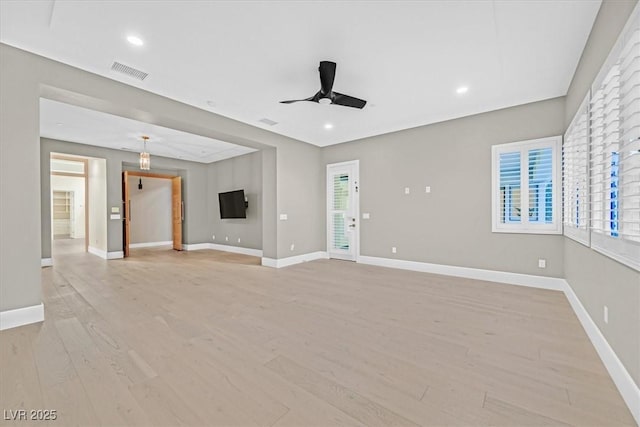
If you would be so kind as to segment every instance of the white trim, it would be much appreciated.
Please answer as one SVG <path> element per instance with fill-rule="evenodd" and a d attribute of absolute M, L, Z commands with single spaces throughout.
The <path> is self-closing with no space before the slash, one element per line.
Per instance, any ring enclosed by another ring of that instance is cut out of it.
<path fill-rule="evenodd" d="M 262 257 L 264 251 L 257 249 L 255 249 L 240 247 L 226 245 L 211 243 L 209 243 L 209 249 L 234 253 L 244 254 L 249 256 Z"/>
<path fill-rule="evenodd" d="M 360 217 L 360 192 L 359 163 L 359 159 L 336 163 L 326 164 L 326 217 L 325 221 L 326 225 L 326 248 L 329 258 L 333 258 L 353 261 L 357 261 L 360 255 L 360 228 L 361 224 Z M 353 196 L 355 227 L 355 234 L 353 243 L 355 250 L 353 254 L 349 253 L 344 254 L 336 253 L 331 253 L 332 238 L 331 233 L 331 215 L 332 191 L 331 189 L 332 183 L 330 179 L 330 169 L 353 168 L 352 177 L 353 186 L 354 186 Z"/>
<path fill-rule="evenodd" d="M 570 285 L 565 280 L 565 284 L 564 292 L 570 304 L 601 359 L 608 372 L 635 420 L 640 426 L 640 388 L 636 384 L 599 329 L 577 297 Z"/>
<path fill-rule="evenodd" d="M 183 249 L 187 251 L 202 250 L 215 250 L 248 255 L 258 257 L 262 257 L 263 251 L 258 249 L 254 249 L 234 246 L 217 244 L 213 243 L 199 243 L 197 244 L 184 244 Z"/>
<path fill-rule="evenodd" d="M 44 306 L 42 303 L 32 306 L 0 312 L 0 331 L 12 328 L 30 324 L 44 321 Z"/>
<path fill-rule="evenodd" d="M 281 268 L 305 262 L 312 261 L 320 259 L 327 259 L 330 257 L 326 251 L 318 251 L 316 252 L 308 253 L 290 257 L 277 259 L 262 257 L 262 265 L 268 267 L 277 268 Z"/>
<path fill-rule="evenodd" d="M 49 267 L 53 266 L 53 262 L 52 258 L 42 258 L 41 261 L 41 267 Z"/>
<path fill-rule="evenodd" d="M 459 277 L 524 286 L 560 291 L 564 289 L 565 279 L 499 271 L 428 263 L 394 259 L 366 256 L 360 256 L 357 262 L 364 264 L 393 268 L 437 274 Z"/>
<path fill-rule="evenodd" d="M 88 246 L 88 252 L 99 257 L 103 259 L 109 260 L 114 259 L 119 259 L 124 258 L 124 252 L 122 251 L 107 252 L 96 248 L 91 246 Z"/>
<path fill-rule="evenodd" d="M 112 252 L 107 252 L 107 258 L 105 258 L 109 260 L 114 259 L 120 259 L 124 258 L 124 252 L 122 251 L 116 251 Z"/>
<path fill-rule="evenodd" d="M 491 146 L 491 180 L 492 232 L 499 233 L 546 234 L 562 234 L 562 135 L 495 145 Z M 521 216 L 521 222 L 506 224 L 499 222 L 498 216 L 500 211 L 499 187 L 500 153 L 505 152 L 520 152 L 521 160 L 520 166 L 521 174 L 520 184 L 521 212 L 529 212 L 529 201 L 528 194 L 529 188 L 527 168 L 528 164 L 527 150 L 539 148 L 553 148 L 552 165 L 553 184 L 552 191 L 552 224 L 529 223 L 528 215 Z"/>
<path fill-rule="evenodd" d="M 162 246 L 168 246 L 173 244 L 173 241 L 158 241 L 160 242 L 155 242 L 135 243 L 131 243 L 129 246 L 131 249 L 136 248 L 157 247 Z"/>
<path fill-rule="evenodd" d="M 210 249 L 209 243 L 199 243 L 197 244 L 183 244 L 183 250 L 190 251 L 201 250 Z"/>
<path fill-rule="evenodd" d="M 364 256 L 360 256 L 358 262 L 364 264 L 460 277 L 553 290 L 562 291 L 565 295 L 595 349 L 636 421 L 640 426 L 640 389 L 622 363 L 584 307 L 579 300 L 568 282 L 564 279 L 514 273 L 444 265 L 393 259 Z"/>
<path fill-rule="evenodd" d="M 90 246 L 88 246 L 88 252 L 101 258 L 106 259 L 107 259 L 107 252 L 97 248 Z"/>

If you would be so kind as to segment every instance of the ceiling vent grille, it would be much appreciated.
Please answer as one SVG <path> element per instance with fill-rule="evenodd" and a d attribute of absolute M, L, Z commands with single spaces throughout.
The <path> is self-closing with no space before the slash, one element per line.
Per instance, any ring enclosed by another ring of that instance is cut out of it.
<path fill-rule="evenodd" d="M 149 74 L 118 62 L 114 62 L 111 67 L 112 70 L 124 74 L 142 81 L 143 81 Z"/>
<path fill-rule="evenodd" d="M 263 118 L 258 121 L 265 124 L 266 124 L 270 126 L 273 126 L 277 124 L 278 122 L 271 120 L 267 118 Z"/>

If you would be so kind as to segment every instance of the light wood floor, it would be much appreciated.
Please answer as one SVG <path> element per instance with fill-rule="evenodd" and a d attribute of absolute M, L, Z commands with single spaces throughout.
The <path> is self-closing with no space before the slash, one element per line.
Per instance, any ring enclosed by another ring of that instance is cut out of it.
<path fill-rule="evenodd" d="M 55 267 L 42 270 L 46 322 L 0 332 L 0 409 L 56 409 L 58 420 L 38 425 L 198 425 L 259 426 L 497 425 L 512 426 L 549 425 L 603 426 L 634 425 L 631 416 L 562 293 L 325 260 L 275 270 L 259 266 L 256 258 L 214 251 L 176 252 L 164 249 L 134 249 L 131 259 L 107 261 L 74 250 L 70 241 L 58 241 L 54 257 Z"/>

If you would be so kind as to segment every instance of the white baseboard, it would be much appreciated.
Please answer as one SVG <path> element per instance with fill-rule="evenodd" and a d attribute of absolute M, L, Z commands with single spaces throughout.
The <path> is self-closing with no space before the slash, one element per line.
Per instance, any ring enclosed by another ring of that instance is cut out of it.
<path fill-rule="evenodd" d="M 262 257 L 262 265 L 268 267 L 277 268 L 281 268 L 300 263 L 321 259 L 328 259 L 328 253 L 324 251 L 319 251 L 300 255 L 284 258 L 277 259 Z"/>
<path fill-rule="evenodd" d="M 88 252 L 101 258 L 106 259 L 107 259 L 107 252 L 97 248 L 90 246 L 88 246 Z"/>
<path fill-rule="evenodd" d="M 111 260 L 112 259 L 120 259 L 124 258 L 124 252 L 122 251 L 115 251 L 113 252 L 107 252 L 107 259 Z"/>
<path fill-rule="evenodd" d="M 44 306 L 42 303 L 37 305 L 22 308 L 18 309 L 8 310 L 0 312 L 0 331 L 16 327 L 30 324 L 44 321 Z"/>
<path fill-rule="evenodd" d="M 199 243 L 197 244 L 183 244 L 183 250 L 189 251 L 200 250 L 210 249 L 209 243 Z"/>
<path fill-rule="evenodd" d="M 640 389 L 628 372 L 579 300 L 568 282 L 564 279 L 514 273 L 452 266 L 365 256 L 359 256 L 358 263 L 401 269 L 482 280 L 522 286 L 562 291 L 565 295 L 615 384 L 636 421 L 640 426 Z"/>
<path fill-rule="evenodd" d="M 129 246 L 130 249 L 139 248 L 155 247 L 164 246 L 169 246 L 173 244 L 173 241 L 158 241 L 160 242 L 155 242 L 135 243 L 131 243 Z"/>
<path fill-rule="evenodd" d="M 49 267 L 53 266 L 53 262 L 52 258 L 42 258 L 41 261 L 41 267 Z"/>
<path fill-rule="evenodd" d="M 515 273 L 454 266 L 402 260 L 367 256 L 359 256 L 357 263 L 422 272 L 496 282 L 531 287 L 560 291 L 564 290 L 565 279 Z"/>
<path fill-rule="evenodd" d="M 183 249 L 188 251 L 201 250 L 215 250 L 248 255 L 258 257 L 262 257 L 262 250 L 218 244 L 210 243 L 200 243 L 196 244 L 184 244 Z"/>
<path fill-rule="evenodd" d="M 628 372 L 618 357 L 584 307 L 579 300 L 568 282 L 565 281 L 565 285 L 564 292 L 570 304 L 592 343 L 629 409 L 634 417 L 637 424 L 640 425 L 640 389 Z"/>
<path fill-rule="evenodd" d="M 124 252 L 122 251 L 107 252 L 100 249 L 90 246 L 88 246 L 88 252 L 99 257 L 103 259 L 111 260 L 112 259 L 119 259 L 124 258 Z"/>
<path fill-rule="evenodd" d="M 255 249 L 240 247 L 224 245 L 212 243 L 209 243 L 209 249 L 229 252 L 243 254 L 258 257 L 262 257 L 264 251 L 257 249 Z"/>

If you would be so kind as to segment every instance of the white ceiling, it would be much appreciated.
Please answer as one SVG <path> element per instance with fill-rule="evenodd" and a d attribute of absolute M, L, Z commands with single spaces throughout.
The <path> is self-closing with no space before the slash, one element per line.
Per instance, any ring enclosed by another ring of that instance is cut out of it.
<path fill-rule="evenodd" d="M 146 149 L 152 156 L 159 156 L 205 163 L 209 163 L 256 151 L 254 149 L 142 122 L 45 99 L 40 99 L 40 135 L 44 137 L 121 150 L 140 152 L 143 148 L 142 135 L 150 136 Z"/>
<path fill-rule="evenodd" d="M 324 146 L 482 112 L 565 95 L 601 3 L 600 0 L 454 1 L 84 1 L 4 1 L 0 1 L 0 41 L 235 119 L 320 146 Z M 319 90 L 318 62 L 327 59 L 338 63 L 334 90 L 369 101 L 363 110 L 304 102 L 285 106 L 277 101 L 309 97 Z M 149 73 L 143 82 L 115 73 L 110 68 L 114 60 Z M 126 42 L 127 35 L 136 35 L 145 41 L 139 48 Z M 466 95 L 456 95 L 456 88 L 463 85 L 470 88 Z M 258 121 L 264 117 L 279 122 L 271 127 Z M 332 129 L 324 129 L 326 123 L 334 124 Z"/>

